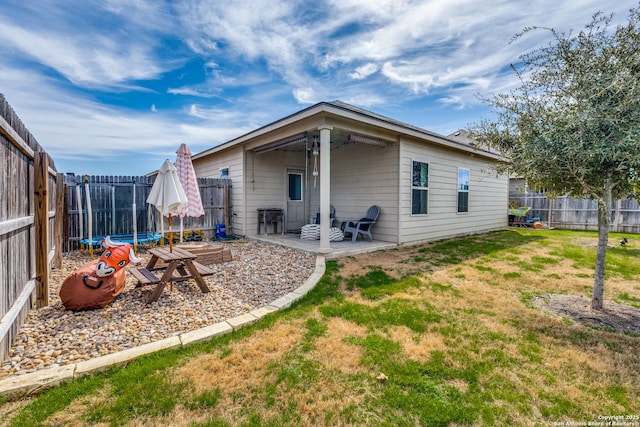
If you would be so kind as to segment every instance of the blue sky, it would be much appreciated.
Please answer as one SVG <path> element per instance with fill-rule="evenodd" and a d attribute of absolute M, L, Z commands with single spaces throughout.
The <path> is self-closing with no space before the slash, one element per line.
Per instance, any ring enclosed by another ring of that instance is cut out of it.
<path fill-rule="evenodd" d="M 337 99 L 445 135 L 491 114 L 478 97 L 509 90 L 516 83 L 509 67 L 522 53 L 549 42 L 549 32 L 537 31 L 510 44 L 512 37 L 526 26 L 547 26 L 562 31 L 580 31 L 597 10 L 615 14 L 614 23 L 626 22 L 629 8 L 638 6 L 638 1 L 564 0 L 324 0 L 308 1 L 246 0 L 242 1 L 194 0 L 1 0 L 0 11 L 0 89 L 32 134 L 53 158 L 58 171 L 97 175 L 142 175 L 159 168 L 164 159 L 175 161 L 177 147 L 185 142 L 194 154 L 212 147 L 316 103 Z"/>

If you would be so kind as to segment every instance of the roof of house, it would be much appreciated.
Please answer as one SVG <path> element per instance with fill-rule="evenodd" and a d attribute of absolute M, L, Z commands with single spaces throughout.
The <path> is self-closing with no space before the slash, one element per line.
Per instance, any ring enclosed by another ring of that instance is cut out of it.
<path fill-rule="evenodd" d="M 499 159 L 500 155 L 477 146 L 464 139 L 458 137 L 454 134 L 446 136 L 397 120 L 352 105 L 339 100 L 329 102 L 322 102 L 318 103 L 240 136 L 194 155 L 193 159 L 201 158 L 245 142 L 308 117 L 322 113 L 328 113 L 342 117 L 360 121 L 398 133 L 408 135 L 440 145 L 469 152 L 477 152 L 482 155 L 492 158 Z"/>

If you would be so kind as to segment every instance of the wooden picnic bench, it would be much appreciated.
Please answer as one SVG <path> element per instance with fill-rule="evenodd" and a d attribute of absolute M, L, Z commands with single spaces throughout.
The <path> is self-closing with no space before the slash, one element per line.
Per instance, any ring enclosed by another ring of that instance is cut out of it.
<path fill-rule="evenodd" d="M 137 287 L 151 284 L 155 284 L 156 286 L 147 300 L 147 304 L 155 301 L 159 298 L 167 284 L 194 279 L 196 283 L 202 292 L 211 292 L 203 278 L 215 273 L 212 269 L 199 263 L 194 261 L 197 256 L 183 249 L 175 248 L 171 250 L 164 248 L 156 248 L 148 251 L 153 255 L 145 267 L 131 269 L 129 270 L 138 281 Z M 154 272 L 157 271 L 163 271 L 162 276 L 158 277 Z M 158 261 L 164 261 L 163 266 L 157 266 Z"/>

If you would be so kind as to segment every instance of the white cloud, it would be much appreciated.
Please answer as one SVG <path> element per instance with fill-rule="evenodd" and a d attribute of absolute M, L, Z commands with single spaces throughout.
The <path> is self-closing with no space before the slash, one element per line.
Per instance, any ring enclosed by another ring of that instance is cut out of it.
<path fill-rule="evenodd" d="M 86 97 L 71 94 L 56 87 L 52 79 L 44 78 L 32 71 L 11 69 L 0 65 L 0 86 L 8 102 L 45 150 L 52 156 L 59 171 L 80 173 L 121 175 L 144 174 L 156 169 L 164 159 L 173 157 L 180 141 L 193 145 L 192 151 L 205 149 L 247 132 L 248 128 L 247 122 L 254 114 L 250 111 L 200 109 L 196 118 L 181 111 L 165 109 L 153 112 L 148 110 L 136 111 L 125 108 L 104 106 Z M 75 169 L 67 168 L 71 163 L 81 165 Z"/>
<path fill-rule="evenodd" d="M 509 39 L 527 25 L 544 25 L 564 30 L 581 30 L 596 10 L 603 8 L 601 0 L 533 0 L 529 1 L 497 0 L 328 0 L 321 2 L 254 0 L 233 3 L 226 0 L 83 0 L 40 0 L 36 2 L 4 0 L 0 5 L 0 89 L 44 146 L 60 160 L 82 157 L 88 165 L 96 158 L 114 159 L 113 168 L 126 167 L 122 157 L 137 159 L 136 168 L 172 156 L 178 140 L 206 149 L 292 112 L 300 105 L 338 99 L 366 107 L 380 107 L 401 115 L 421 103 L 435 103 L 434 110 L 470 113 L 479 103 L 476 95 L 506 91 L 518 81 L 506 67 L 524 51 L 547 43 L 549 34 L 536 31 L 509 45 Z M 617 12 L 617 23 L 626 19 L 628 8 L 637 6 L 637 0 L 623 0 L 605 10 Z M 182 75 L 158 82 L 179 69 Z M 441 123 L 430 117 L 430 125 Z M 131 99 L 131 107 L 123 107 Z"/>
<path fill-rule="evenodd" d="M 18 26 L 0 21 L 0 43 L 11 46 L 15 49 L 62 74 L 72 82 L 82 86 L 120 85 L 131 80 L 155 78 L 162 69 L 150 56 L 147 47 L 141 44 L 129 44 L 124 48 L 119 44 L 108 38 L 95 35 L 82 36 L 73 38 L 32 28 L 28 31 Z"/>
<path fill-rule="evenodd" d="M 360 13 L 359 22 L 371 23 L 356 35 L 338 40 L 323 58 L 326 68 L 339 67 L 343 64 L 371 61 L 384 63 L 381 71 L 392 84 L 408 89 L 412 93 L 431 93 L 435 90 L 445 91 L 462 83 L 472 92 L 491 90 L 504 85 L 500 81 L 507 76 L 498 72 L 510 63 L 517 61 L 520 54 L 533 47 L 544 45 L 549 39 L 549 35 L 542 32 L 531 34 L 513 44 L 508 44 L 514 34 L 531 25 L 547 25 L 559 28 L 580 30 L 590 19 L 592 13 L 603 6 L 595 0 L 564 2 L 539 0 L 526 3 L 507 0 L 495 0 L 489 3 L 466 0 L 438 0 L 414 2 L 401 2 L 346 0 L 336 0 L 334 5 L 337 15 Z M 366 74 L 357 69 L 348 75 L 356 80 Z M 618 5 L 624 17 L 628 7 Z"/>
<path fill-rule="evenodd" d="M 354 72 L 349 74 L 350 77 L 355 80 L 359 80 L 364 79 L 378 71 L 379 67 L 373 63 L 369 63 L 367 64 L 356 68 Z"/>
<path fill-rule="evenodd" d="M 167 93 L 174 95 L 179 95 L 194 96 L 204 98 L 211 98 L 216 96 L 216 94 L 205 91 L 203 91 L 193 87 L 184 87 L 180 88 L 171 88 L 167 89 Z"/>
<path fill-rule="evenodd" d="M 345 102 L 352 104 L 371 108 L 372 107 L 383 105 L 389 105 L 390 101 L 383 96 L 370 93 L 372 94 L 366 93 L 368 94 L 357 94 L 353 95 L 349 94 L 342 98 Z"/>
<path fill-rule="evenodd" d="M 297 88 L 293 89 L 292 93 L 295 98 L 299 103 L 304 104 L 310 104 L 314 103 L 319 102 L 319 98 L 313 88 L 306 87 L 308 88 Z"/>
<path fill-rule="evenodd" d="M 434 79 L 432 75 L 424 72 L 422 73 L 416 72 L 415 67 L 405 64 L 393 64 L 388 62 L 383 65 L 381 73 L 393 82 L 394 82 L 410 86 L 413 93 L 428 93 L 429 89 L 434 85 Z"/>
<path fill-rule="evenodd" d="M 212 124 L 205 126 L 196 126 L 185 124 L 179 125 L 183 135 L 188 136 L 188 140 L 199 142 L 200 152 L 227 141 L 254 130 L 252 127 L 226 127 L 221 123 L 216 125 Z"/>

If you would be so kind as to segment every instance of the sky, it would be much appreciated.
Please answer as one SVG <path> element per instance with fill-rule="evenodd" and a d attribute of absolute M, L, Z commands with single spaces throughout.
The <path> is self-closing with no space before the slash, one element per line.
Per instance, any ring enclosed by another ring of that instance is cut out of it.
<path fill-rule="evenodd" d="M 566 0 L 293 0 L 289 1 L 267 0 L 1 0 L 0 5 L 0 91 L 32 134 L 52 157 L 58 172 L 95 175 L 143 175 L 157 170 L 165 159 L 175 161 L 177 148 L 185 142 L 194 155 L 322 101 L 340 100 L 446 136 L 492 115 L 483 99 L 511 89 L 518 83 L 510 67 L 523 53 L 550 43 L 550 32 L 539 29 L 513 41 L 513 36 L 529 26 L 553 28 L 562 32 L 581 31 L 595 12 L 614 13 L 614 24 L 626 22 L 629 9 L 639 6 L 638 1 Z"/>

